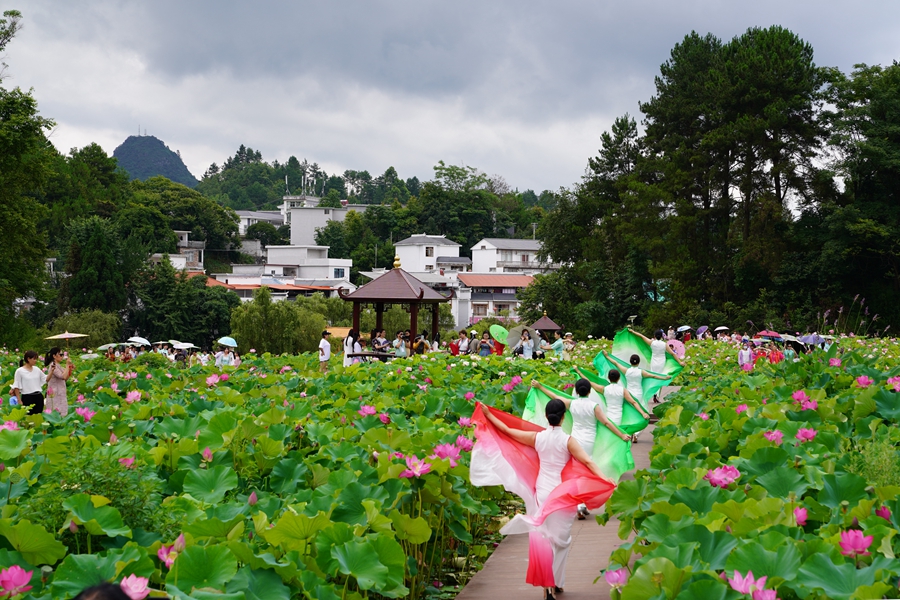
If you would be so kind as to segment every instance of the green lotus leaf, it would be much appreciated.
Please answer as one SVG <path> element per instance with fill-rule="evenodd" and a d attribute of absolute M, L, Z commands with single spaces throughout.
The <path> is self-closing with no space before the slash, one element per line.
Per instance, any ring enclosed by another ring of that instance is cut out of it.
<path fill-rule="evenodd" d="M 677 568 L 668 558 L 658 557 L 649 560 L 637 568 L 621 591 L 621 600 L 645 600 L 660 596 L 660 591 L 665 593 L 660 597 L 673 598 L 679 594 L 686 581 L 690 576 L 690 570 Z"/>
<path fill-rule="evenodd" d="M 649 542 L 665 543 L 668 538 L 684 528 L 693 525 L 694 521 L 692 517 L 687 516 L 677 521 L 670 520 L 666 515 L 658 514 L 645 519 L 642 524 L 641 533 Z"/>
<path fill-rule="evenodd" d="M 255 570 L 245 566 L 239 570 L 237 574 L 227 585 L 226 590 L 230 593 L 243 592 L 247 600 L 290 600 L 290 588 L 284 585 L 280 576 L 272 571 L 268 570 Z"/>
<path fill-rule="evenodd" d="M 166 582 L 167 590 L 170 586 L 184 593 L 190 594 L 195 590 L 210 588 L 217 590 L 224 591 L 228 583 L 235 575 L 237 571 L 237 559 L 227 547 L 222 545 L 207 546 L 190 546 L 180 553 L 166 576 Z"/>
<path fill-rule="evenodd" d="M 866 488 L 868 483 L 860 476 L 850 473 L 835 473 L 824 475 L 823 480 L 823 488 L 817 496 L 818 502 L 831 508 L 837 508 L 844 500 L 852 505 L 867 496 Z"/>
<path fill-rule="evenodd" d="M 373 588 L 380 589 L 387 586 L 389 572 L 388 567 L 381 563 L 376 549 L 369 540 L 363 541 L 351 541 L 331 549 L 331 556 L 337 563 L 341 573 L 354 577 L 360 590 L 368 590 Z"/>
<path fill-rule="evenodd" d="M 688 542 L 675 545 L 661 545 L 640 560 L 636 561 L 635 566 L 639 567 L 646 562 L 655 558 L 665 558 L 669 560 L 677 567 L 681 569 L 689 569 L 692 571 L 699 571 L 704 569 L 698 555 L 698 544 L 695 542 Z"/>
<path fill-rule="evenodd" d="M 739 544 L 736 537 L 725 531 L 710 531 L 707 527 L 700 525 L 694 525 L 681 529 L 666 542 L 670 544 L 676 543 L 695 542 L 699 544 L 699 557 L 707 565 L 706 570 L 719 570 L 723 568 L 730 553 Z"/>
<path fill-rule="evenodd" d="M 19 457 L 25 449 L 28 444 L 28 438 L 30 431 L 26 429 L 13 430 L 3 429 L 0 432 L 0 460 L 13 460 Z"/>
<path fill-rule="evenodd" d="M 341 596 L 335 593 L 335 587 L 318 576 L 312 571 L 303 571 L 300 577 L 304 591 L 309 598 L 314 598 L 317 600 L 341 600 Z"/>
<path fill-rule="evenodd" d="M 726 573 L 739 572 L 745 574 L 751 570 L 756 577 L 765 576 L 771 579 L 778 578 L 784 581 L 792 581 L 797 573 L 801 558 L 800 552 L 793 543 L 786 543 L 773 551 L 769 551 L 759 543 L 754 541 L 744 541 L 731 553 L 726 561 L 725 568 Z M 770 581 L 771 586 L 778 583 Z"/>
<path fill-rule="evenodd" d="M 787 452 L 781 448 L 773 447 L 769 441 L 770 445 L 756 450 L 750 459 L 742 461 L 739 469 L 749 474 L 758 476 L 763 475 L 780 466 L 787 464 L 789 460 L 789 456 Z"/>
<path fill-rule="evenodd" d="M 739 593 L 734 590 L 726 583 L 720 579 L 704 579 L 692 581 L 674 600 L 736 600 L 746 598 L 747 596 Z"/>
<path fill-rule="evenodd" d="M 330 521 L 325 513 L 320 512 L 314 517 L 286 512 L 277 522 L 274 527 L 264 532 L 265 539 L 270 543 L 280 547 L 286 551 L 295 550 L 304 551 L 310 540 L 316 536 L 318 532 L 330 525 Z"/>
<path fill-rule="evenodd" d="M 332 513 L 332 520 L 352 524 L 366 524 L 366 511 L 361 501 L 370 499 L 384 502 L 388 496 L 388 492 L 379 486 L 364 486 L 354 481 L 345 487 L 339 494 L 337 498 L 337 505 Z"/>
<path fill-rule="evenodd" d="M 334 523 L 324 529 L 315 537 L 316 555 L 316 561 L 319 568 L 326 573 L 334 573 L 339 566 L 331 554 L 331 549 L 338 546 L 353 540 L 356 538 L 353 528 L 345 523 Z"/>
<path fill-rule="evenodd" d="M 696 489 L 692 489 L 684 487 L 677 490 L 671 496 L 670 502 L 676 502 L 684 504 L 699 515 L 707 513 L 711 510 L 713 505 L 717 502 L 721 501 L 722 497 L 718 488 L 710 486 L 703 486 Z"/>
<path fill-rule="evenodd" d="M 794 494 L 795 498 L 800 498 L 803 494 L 810 486 L 803 476 L 793 469 L 786 466 L 780 466 L 757 478 L 756 483 L 762 486 L 770 496 L 781 498 L 788 498 L 790 493 Z"/>
<path fill-rule="evenodd" d="M 106 535 L 110 537 L 123 536 L 128 538 L 132 536 L 131 529 L 126 526 L 119 511 L 115 508 L 107 505 L 110 500 L 101 496 L 91 496 L 87 494 L 77 494 L 70 497 L 63 503 L 63 507 L 73 515 L 76 524 L 81 525 L 92 535 Z"/>
<path fill-rule="evenodd" d="M 225 520 L 215 517 L 191 522 L 184 526 L 183 531 L 197 537 L 227 538 L 236 527 L 244 522 L 245 518 L 243 514 L 239 514 L 230 519 Z"/>
<path fill-rule="evenodd" d="M 203 448 L 208 447 L 215 450 L 223 446 L 225 434 L 235 429 L 237 425 L 237 419 L 233 411 L 224 410 L 212 416 L 207 424 L 200 428 L 201 435 L 198 439 L 198 445 Z"/>
<path fill-rule="evenodd" d="M 27 520 L 22 520 L 13 525 L 6 523 L 0 525 L 0 532 L 9 542 L 13 549 L 17 551 L 27 562 L 33 565 L 40 565 L 45 564 L 52 565 L 65 556 L 67 552 L 67 548 L 42 527 Z"/>
<path fill-rule="evenodd" d="M 403 585 L 407 558 L 400 544 L 395 540 L 383 534 L 376 534 L 368 537 L 368 540 L 372 545 L 377 553 L 380 562 L 388 569 L 387 582 L 383 587 L 377 590 L 379 594 L 392 598 L 403 597 L 409 595 L 409 589 Z"/>
<path fill-rule="evenodd" d="M 183 486 L 184 492 L 201 501 L 212 504 L 216 504 L 222 501 L 227 492 L 237 487 L 238 479 L 233 469 L 223 466 L 218 466 L 207 469 L 193 470 L 186 475 Z"/>
<path fill-rule="evenodd" d="M 797 574 L 797 582 L 811 590 L 822 590 L 826 597 L 835 600 L 849 600 L 862 586 L 872 586 L 875 582 L 875 571 L 871 566 L 858 569 L 851 563 L 836 564 L 826 556 L 815 554 L 804 562 Z"/>
<path fill-rule="evenodd" d="M 305 463 L 294 458 L 285 458 L 277 463 L 271 472 L 269 480 L 271 488 L 274 492 L 281 494 L 293 492 L 303 482 L 309 470 Z"/>
<path fill-rule="evenodd" d="M 105 582 L 111 581 L 118 574 L 114 558 L 92 554 L 69 554 L 56 569 L 53 580 L 50 586 L 55 597 L 74 597 L 86 588 Z"/>

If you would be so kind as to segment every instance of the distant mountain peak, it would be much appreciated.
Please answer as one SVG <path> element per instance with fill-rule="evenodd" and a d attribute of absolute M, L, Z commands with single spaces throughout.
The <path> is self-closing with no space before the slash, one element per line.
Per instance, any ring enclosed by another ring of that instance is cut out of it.
<path fill-rule="evenodd" d="M 153 136 L 130 136 L 114 151 L 113 156 L 118 160 L 118 164 L 134 179 L 146 180 L 150 177 L 161 175 L 173 181 L 192 188 L 196 186 L 198 181 L 190 172 L 181 159 L 180 154 L 169 149 L 163 141 Z"/>

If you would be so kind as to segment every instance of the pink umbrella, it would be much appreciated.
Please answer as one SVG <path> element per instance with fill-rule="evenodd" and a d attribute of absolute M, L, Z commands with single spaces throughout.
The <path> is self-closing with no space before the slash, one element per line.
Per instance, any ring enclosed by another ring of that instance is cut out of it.
<path fill-rule="evenodd" d="M 675 353 L 679 358 L 684 358 L 686 351 L 684 344 L 680 341 L 676 340 L 668 340 L 668 345 Z"/>

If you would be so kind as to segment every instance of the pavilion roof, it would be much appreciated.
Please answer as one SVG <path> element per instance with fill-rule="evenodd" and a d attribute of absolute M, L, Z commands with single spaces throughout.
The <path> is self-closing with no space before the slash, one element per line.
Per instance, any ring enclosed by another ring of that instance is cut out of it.
<path fill-rule="evenodd" d="M 545 311 L 543 316 L 531 326 L 533 329 L 542 330 L 559 330 L 562 328 L 547 316 Z"/>
<path fill-rule="evenodd" d="M 429 303 L 445 302 L 450 299 L 437 292 L 401 268 L 396 267 L 351 293 L 340 297 L 349 301 L 400 303 L 418 302 Z"/>

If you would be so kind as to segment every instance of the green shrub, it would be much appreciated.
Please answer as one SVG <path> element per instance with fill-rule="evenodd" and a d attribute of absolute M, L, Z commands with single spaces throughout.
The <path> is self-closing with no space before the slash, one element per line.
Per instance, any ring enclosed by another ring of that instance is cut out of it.
<path fill-rule="evenodd" d="M 167 357 L 164 356 L 155 352 L 148 352 L 136 358 L 132 361 L 132 365 L 139 366 L 146 366 L 150 368 L 166 368 L 170 363 Z"/>

